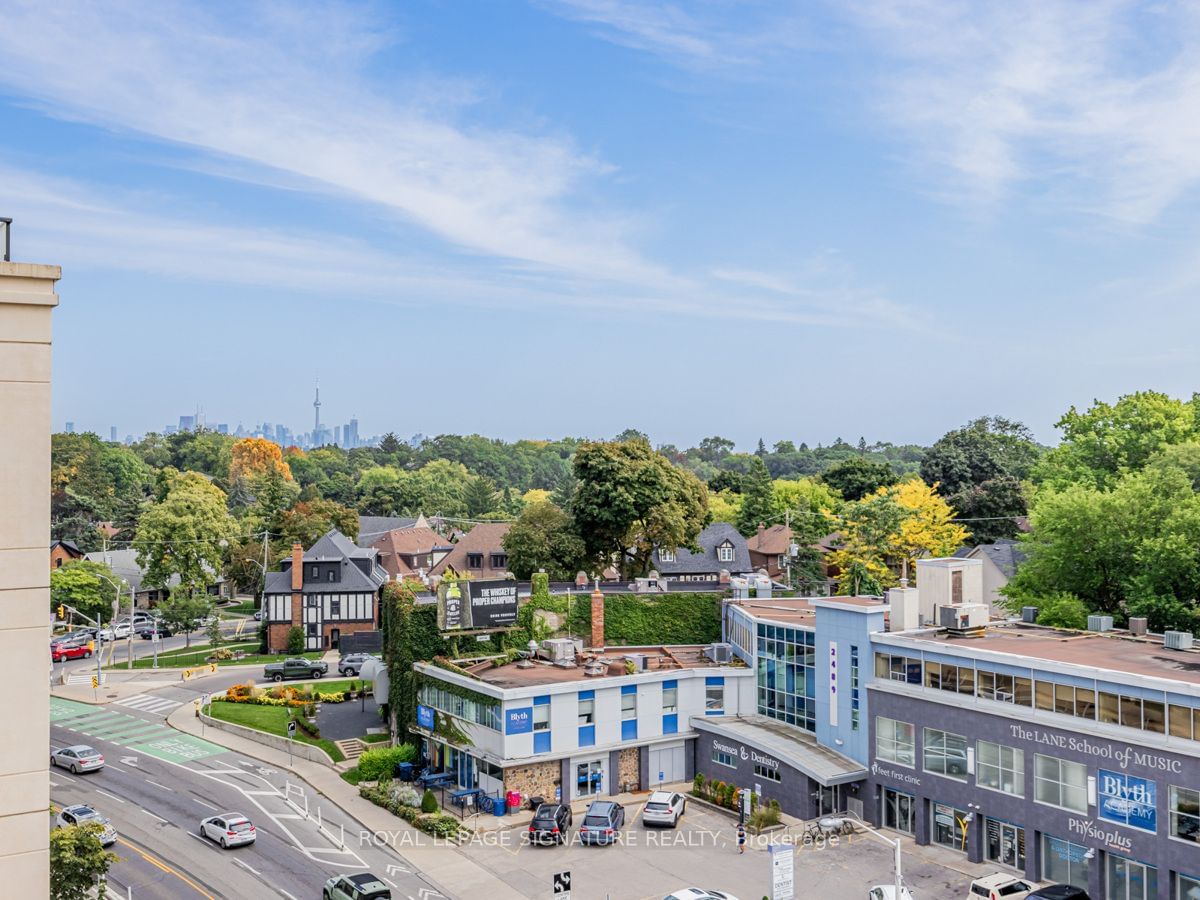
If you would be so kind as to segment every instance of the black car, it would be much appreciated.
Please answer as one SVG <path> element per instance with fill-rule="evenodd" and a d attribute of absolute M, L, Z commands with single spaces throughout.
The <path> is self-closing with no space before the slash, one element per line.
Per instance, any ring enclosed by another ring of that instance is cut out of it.
<path fill-rule="evenodd" d="M 1075 886 L 1059 884 L 1040 888 L 1027 895 L 1027 900 L 1090 900 L 1088 893 L 1083 889 Z"/>
<path fill-rule="evenodd" d="M 161 638 L 171 637 L 173 633 L 169 626 L 164 623 L 160 622 L 156 625 L 152 623 L 138 624 L 136 632 L 140 638 L 148 640 L 153 639 L 156 627 L 158 636 Z"/>
<path fill-rule="evenodd" d="M 541 844 L 554 843 L 562 843 L 566 840 L 568 827 L 572 824 L 572 813 L 568 806 L 551 803 L 544 803 L 539 805 L 530 824 L 528 831 L 528 836 L 531 843 Z"/>
<path fill-rule="evenodd" d="M 621 805 L 613 801 L 596 800 L 592 802 L 578 831 L 581 841 L 585 843 L 611 844 L 617 840 L 617 836 L 625 821 L 625 812 Z"/>

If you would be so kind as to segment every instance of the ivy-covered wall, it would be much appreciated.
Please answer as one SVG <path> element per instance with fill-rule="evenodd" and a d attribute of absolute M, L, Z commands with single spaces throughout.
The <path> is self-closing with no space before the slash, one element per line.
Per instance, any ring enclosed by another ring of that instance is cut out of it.
<path fill-rule="evenodd" d="M 606 594 L 605 599 L 605 640 L 608 645 L 700 644 L 719 641 L 721 636 L 720 607 L 723 594 L 710 593 L 633 594 Z M 581 594 L 572 605 L 570 616 L 571 631 L 576 634 L 590 634 L 591 604 L 589 595 Z"/>

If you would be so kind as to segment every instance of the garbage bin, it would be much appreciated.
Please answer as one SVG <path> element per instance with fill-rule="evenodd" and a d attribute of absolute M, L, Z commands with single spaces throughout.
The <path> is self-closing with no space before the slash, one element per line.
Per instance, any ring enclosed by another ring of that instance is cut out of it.
<path fill-rule="evenodd" d="M 506 798 L 502 796 L 498 796 L 494 798 L 489 798 L 493 803 L 493 808 L 494 814 L 498 817 L 502 817 L 505 815 L 507 807 Z"/>
<path fill-rule="evenodd" d="M 529 799 L 529 809 L 536 812 L 539 806 L 545 802 L 543 797 L 539 796 L 531 796 Z"/>
<path fill-rule="evenodd" d="M 408 762 L 405 762 L 396 764 L 394 775 L 400 780 L 404 782 L 411 782 L 413 779 L 413 764 Z"/>

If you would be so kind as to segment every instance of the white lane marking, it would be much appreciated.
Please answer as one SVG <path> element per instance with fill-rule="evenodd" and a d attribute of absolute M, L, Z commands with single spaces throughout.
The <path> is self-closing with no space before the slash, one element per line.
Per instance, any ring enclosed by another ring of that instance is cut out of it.
<path fill-rule="evenodd" d="M 127 770 L 121 768 L 109 762 L 106 767 L 113 770 L 124 773 L 127 773 Z"/>
<path fill-rule="evenodd" d="M 187 834 L 192 837 L 200 841 L 211 849 L 216 850 L 217 848 L 206 838 L 196 833 L 188 831 Z"/>
<path fill-rule="evenodd" d="M 177 701 L 145 694 L 139 694 L 117 701 L 112 704 L 135 709 L 150 713 L 163 714 L 167 711 L 182 705 L 182 701 Z"/>
<path fill-rule="evenodd" d="M 385 876 L 381 876 L 383 880 L 394 888 L 398 889 L 398 885 L 390 879 Z"/>
<path fill-rule="evenodd" d="M 75 783 L 76 779 L 73 778 L 61 772 L 57 772 L 55 776 L 67 782 L 71 783 Z"/>
<path fill-rule="evenodd" d="M 167 825 L 169 821 L 141 807 L 141 811 L 147 815 Z"/>
<path fill-rule="evenodd" d="M 123 804 L 127 801 L 110 793 L 102 789 L 96 788 L 97 793 L 102 794 L 118 802 Z"/>
<path fill-rule="evenodd" d="M 60 787 L 61 785 L 57 782 L 56 782 L 52 780 L 48 783 L 53 787 Z"/>
<path fill-rule="evenodd" d="M 234 857 L 233 863 L 239 865 L 252 873 L 257 876 L 262 876 L 258 871 L 241 860 Z"/>
<path fill-rule="evenodd" d="M 165 786 L 154 781 L 149 779 L 145 779 L 146 782 L 168 792 L 174 792 L 174 789 Z"/>
<path fill-rule="evenodd" d="M 289 900 L 298 900 L 293 895 L 286 891 L 280 888 L 275 888 L 281 895 Z"/>
<path fill-rule="evenodd" d="M 192 798 L 194 802 L 195 802 L 209 809 L 216 811 L 217 807 L 204 801 L 197 798 Z"/>

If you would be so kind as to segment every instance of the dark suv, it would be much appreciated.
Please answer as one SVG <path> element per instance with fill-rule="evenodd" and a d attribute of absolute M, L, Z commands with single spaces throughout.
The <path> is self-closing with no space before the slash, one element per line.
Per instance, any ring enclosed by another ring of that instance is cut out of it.
<path fill-rule="evenodd" d="M 365 662 L 370 659 L 374 658 L 371 654 L 365 653 L 349 653 L 340 658 L 338 664 L 338 673 L 344 676 L 355 677 L 359 675 Z"/>
<path fill-rule="evenodd" d="M 554 843 L 563 843 L 566 839 L 566 832 L 572 821 L 572 814 L 570 808 L 562 804 L 544 803 L 539 805 L 530 824 L 528 831 L 528 836 L 531 843 L 541 844 Z"/>
<path fill-rule="evenodd" d="M 613 801 L 596 800 L 592 802 L 578 831 L 581 841 L 585 843 L 611 844 L 617 840 L 617 836 L 625 821 L 624 807 Z"/>
<path fill-rule="evenodd" d="M 1088 893 L 1080 888 L 1068 885 L 1059 884 L 1040 888 L 1027 895 L 1027 900 L 1090 900 Z"/>

